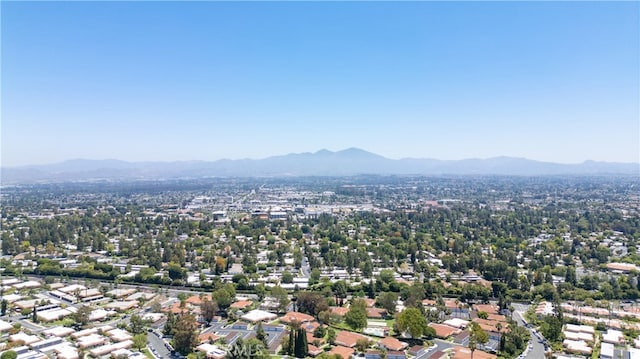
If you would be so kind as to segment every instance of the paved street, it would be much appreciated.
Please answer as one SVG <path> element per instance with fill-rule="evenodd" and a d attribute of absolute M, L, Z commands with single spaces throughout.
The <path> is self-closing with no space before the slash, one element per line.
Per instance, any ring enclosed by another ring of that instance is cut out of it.
<path fill-rule="evenodd" d="M 527 327 L 531 335 L 530 343 L 532 346 L 530 350 L 526 354 L 525 359 L 537 359 L 544 358 L 545 349 L 544 345 L 532 328 Z M 514 319 L 517 321 L 518 325 L 525 326 L 524 314 L 529 306 L 521 304 L 513 304 L 515 310 L 513 314 Z"/>
<path fill-rule="evenodd" d="M 166 348 L 165 343 L 162 338 L 161 338 L 154 332 L 148 332 L 147 338 L 149 347 L 154 355 L 159 358 L 171 358 L 171 352 Z"/>
<path fill-rule="evenodd" d="M 416 357 L 416 359 L 427 359 L 431 357 L 435 352 L 441 351 L 445 351 L 445 350 L 453 347 L 457 345 L 455 344 L 444 340 L 438 339 L 434 339 L 431 341 L 433 341 L 436 346 L 436 347 L 432 349 L 427 351 L 423 354 L 419 356 Z"/>
<path fill-rule="evenodd" d="M 47 328 L 37 324 L 33 323 L 30 319 L 32 317 L 28 316 L 29 319 L 23 319 L 24 316 L 20 314 L 16 315 L 13 315 L 5 317 L 11 322 L 14 323 L 19 323 L 22 327 L 23 328 L 27 329 L 33 333 L 38 333 L 43 330 L 47 329 Z"/>
<path fill-rule="evenodd" d="M 310 276 L 311 270 L 307 257 L 305 256 L 304 258 L 303 256 L 301 268 L 302 274 L 304 278 L 309 278 Z"/>

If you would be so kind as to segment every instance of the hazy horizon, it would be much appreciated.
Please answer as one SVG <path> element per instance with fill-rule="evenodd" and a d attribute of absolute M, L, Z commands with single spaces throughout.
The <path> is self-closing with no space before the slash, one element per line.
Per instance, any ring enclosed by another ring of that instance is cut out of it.
<path fill-rule="evenodd" d="M 213 161 L 221 159 L 257 159 L 294 153 L 360 148 L 391 159 L 418 158 L 453 160 L 507 156 L 556 163 L 581 163 L 587 160 L 626 163 L 640 163 L 640 2 L 201 2 L 6 2 L 2 2 L 2 86 L 1 165 L 7 167 L 57 163 L 74 159 L 114 159 L 126 161 Z"/>
<path fill-rule="evenodd" d="M 356 150 L 363 151 L 389 159 L 394 160 L 404 160 L 408 159 L 425 160 L 448 161 L 477 160 L 486 160 L 500 158 L 509 158 L 539 161 L 524 157 L 504 156 L 480 157 L 458 158 L 445 160 L 431 157 L 404 157 L 394 158 L 378 153 L 355 147 L 334 150 L 323 148 L 316 151 L 294 152 L 270 155 L 261 157 L 255 157 L 208 159 L 178 160 L 173 161 L 165 160 L 153 161 L 147 160 L 135 161 L 131 161 L 114 158 L 71 158 L 60 161 L 46 163 L 18 165 L 14 166 L 7 166 L 3 165 L 2 167 L 7 168 L 34 167 L 52 165 L 76 161 L 120 161 L 130 163 L 161 163 L 184 162 L 214 162 L 224 160 L 236 161 L 241 160 L 251 160 L 258 161 L 270 158 L 290 155 L 317 154 L 318 152 L 327 151 L 334 153 L 352 150 Z M 597 161 L 586 159 L 586 160 L 578 162 L 538 161 L 556 164 L 565 165 L 580 164 L 591 161 L 598 162 L 615 163 L 640 164 L 640 162 L 625 162 L 603 161 Z"/>

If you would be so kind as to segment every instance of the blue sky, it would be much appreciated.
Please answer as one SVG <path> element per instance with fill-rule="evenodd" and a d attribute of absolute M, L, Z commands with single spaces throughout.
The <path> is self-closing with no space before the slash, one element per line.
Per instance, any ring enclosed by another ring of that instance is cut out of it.
<path fill-rule="evenodd" d="M 2 19 L 2 166 L 59 162 L 73 158 L 171 161 L 258 158 L 289 153 L 358 147 L 392 158 L 412 157 L 446 159 L 481 158 L 505 155 L 569 164 L 589 160 L 640 162 L 640 6 L 638 2 L 400 2 L 246 2 L 1 2 Z"/>

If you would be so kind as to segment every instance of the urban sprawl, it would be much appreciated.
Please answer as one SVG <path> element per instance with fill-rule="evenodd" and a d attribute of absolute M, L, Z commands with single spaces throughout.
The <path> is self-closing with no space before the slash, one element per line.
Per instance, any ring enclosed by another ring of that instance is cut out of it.
<path fill-rule="evenodd" d="M 464 176 L 456 177 L 360 176 L 346 177 L 193 179 L 120 182 L 100 181 L 76 183 L 5 186 L 1 190 L 0 347 L 1 359 L 78 358 L 255 358 L 284 357 L 338 359 L 640 358 L 640 227 L 640 180 L 636 177 L 526 177 Z"/>

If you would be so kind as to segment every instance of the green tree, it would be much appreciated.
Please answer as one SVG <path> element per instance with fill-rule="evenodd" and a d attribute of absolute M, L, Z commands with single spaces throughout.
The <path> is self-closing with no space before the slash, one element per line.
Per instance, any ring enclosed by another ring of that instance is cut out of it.
<path fill-rule="evenodd" d="M 278 302 L 278 311 L 280 312 L 284 312 L 289 305 L 290 302 L 287 291 L 283 288 L 279 286 L 274 286 L 271 290 L 270 292 L 271 296 L 277 300 Z"/>
<path fill-rule="evenodd" d="M 330 343 L 328 344 L 334 345 L 337 335 L 336 331 L 332 327 L 328 327 L 330 328 L 327 331 L 327 341 Z"/>
<path fill-rule="evenodd" d="M 145 332 L 145 329 L 147 325 L 146 321 L 142 319 L 142 317 L 136 314 L 132 314 L 129 323 L 129 331 L 134 334 L 141 334 Z"/>
<path fill-rule="evenodd" d="M 366 306 L 365 302 L 361 299 L 355 299 L 352 303 L 349 310 L 345 316 L 345 321 L 349 326 L 355 330 L 360 330 L 366 327 L 367 323 L 367 317 Z"/>
<path fill-rule="evenodd" d="M 205 298 L 202 302 L 200 307 L 202 317 L 206 322 L 208 326 L 219 309 L 217 303 L 207 298 Z"/>
<path fill-rule="evenodd" d="M 316 338 L 324 338 L 324 337 L 326 334 L 326 330 L 324 326 L 322 325 L 320 325 L 314 330 L 313 335 Z"/>
<path fill-rule="evenodd" d="M 543 336 L 548 340 L 552 342 L 560 342 L 562 339 L 562 322 L 557 316 L 549 315 L 544 317 L 544 321 L 540 327 L 540 331 Z"/>
<path fill-rule="evenodd" d="M 172 280 L 182 279 L 186 278 L 187 270 L 181 267 L 180 264 L 171 262 L 167 267 L 167 271 L 169 274 L 169 278 L 173 279 Z"/>
<path fill-rule="evenodd" d="M 147 345 L 147 334 L 145 333 L 141 333 L 133 336 L 133 347 L 138 350 L 140 350 L 146 347 Z"/>
<path fill-rule="evenodd" d="M 299 311 L 305 313 L 315 316 L 317 316 L 321 311 L 328 310 L 329 306 L 328 305 L 325 297 L 321 293 L 315 292 L 304 291 L 297 294 L 297 299 L 296 303 Z"/>
<path fill-rule="evenodd" d="M 408 331 L 412 338 L 420 338 L 427 331 L 428 325 L 426 319 L 420 310 L 416 308 L 407 308 L 398 315 L 396 323 L 400 331 L 404 332 Z"/>
<path fill-rule="evenodd" d="M 267 345 L 267 338 L 268 338 L 265 331 L 264 330 L 262 324 L 262 322 L 260 322 L 257 327 L 256 332 L 256 339 L 257 339 L 264 344 L 265 348 Z"/>
<path fill-rule="evenodd" d="M 383 308 L 390 314 L 394 314 L 396 306 L 396 302 L 398 298 L 397 294 L 392 292 L 384 292 L 380 294 L 376 300 L 376 303 Z"/>
<path fill-rule="evenodd" d="M 477 349 L 478 344 L 484 344 L 488 342 L 489 338 L 487 333 L 481 328 L 479 324 L 475 322 L 471 322 L 469 326 L 469 341 L 468 345 L 471 352 L 471 359 L 473 359 L 475 350 Z"/>
<path fill-rule="evenodd" d="M 565 281 L 565 282 L 569 283 L 575 286 L 577 282 L 577 280 L 576 271 L 574 266 L 568 266 L 567 268 L 566 266 Z"/>
<path fill-rule="evenodd" d="M 242 338 L 238 338 L 235 342 L 229 349 L 228 354 L 225 359 L 245 359 L 249 357 L 245 351 L 246 347 L 245 346 L 244 341 Z"/>
<path fill-rule="evenodd" d="M 263 343 L 255 338 L 250 339 L 245 342 L 242 338 L 239 338 L 231 347 L 228 352 L 227 359 L 268 359 L 269 355 Z"/>
<path fill-rule="evenodd" d="M 292 328 L 290 328 L 289 337 L 287 348 L 287 353 L 289 356 L 293 356 L 295 351 L 296 341 L 295 343 L 296 334 L 296 330 Z"/>
<path fill-rule="evenodd" d="M 305 358 L 308 353 L 308 348 L 306 332 L 302 327 L 296 330 L 295 344 L 294 355 L 297 358 Z"/>
<path fill-rule="evenodd" d="M 281 279 L 282 283 L 293 283 L 293 281 L 294 277 L 292 273 L 288 271 L 283 271 Z"/>
<path fill-rule="evenodd" d="M 232 303 L 235 296 L 235 293 L 232 295 L 227 288 L 220 288 L 213 292 L 212 295 L 213 300 L 218 304 L 219 308 L 226 310 Z"/>
<path fill-rule="evenodd" d="M 341 280 L 334 283 L 332 287 L 333 287 L 333 292 L 336 299 L 336 302 L 338 306 L 342 306 L 344 304 L 343 302 L 346 297 L 347 297 L 347 293 L 348 287 L 345 281 Z"/>
<path fill-rule="evenodd" d="M 320 271 L 318 268 L 315 268 L 311 270 L 309 281 L 309 285 L 313 285 L 319 283 L 320 279 L 321 272 Z"/>
<path fill-rule="evenodd" d="M 92 311 L 90 307 L 88 306 L 82 306 L 77 309 L 76 313 L 73 315 L 75 322 L 79 327 L 83 327 L 88 324 L 89 320 L 89 317 Z"/>
<path fill-rule="evenodd" d="M 0 355 L 0 359 L 16 359 L 18 355 L 17 354 L 16 352 L 12 350 L 7 350 L 9 351 L 6 351 Z"/>
<path fill-rule="evenodd" d="M 362 339 L 358 339 L 355 346 L 356 348 L 359 352 L 364 352 L 370 346 L 370 342 L 369 339 L 365 338 L 360 338 Z"/>
<path fill-rule="evenodd" d="M 170 310 L 167 315 L 167 319 L 164 327 L 163 328 L 163 334 L 168 336 L 172 336 L 177 319 L 177 317 Z"/>
<path fill-rule="evenodd" d="M 259 284 L 255 286 L 254 291 L 257 296 L 258 296 L 258 300 L 261 301 L 265 298 L 266 293 L 266 289 L 264 284 L 263 283 L 259 283 Z"/>
<path fill-rule="evenodd" d="M 432 327 L 431 326 L 427 326 L 423 334 L 426 338 L 426 339 L 430 340 L 434 338 L 436 335 L 436 330 Z"/>
<path fill-rule="evenodd" d="M 184 355 L 189 354 L 197 344 L 197 324 L 194 315 L 187 313 L 180 313 L 177 317 L 173 330 L 173 346 L 175 350 Z"/>

